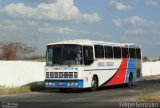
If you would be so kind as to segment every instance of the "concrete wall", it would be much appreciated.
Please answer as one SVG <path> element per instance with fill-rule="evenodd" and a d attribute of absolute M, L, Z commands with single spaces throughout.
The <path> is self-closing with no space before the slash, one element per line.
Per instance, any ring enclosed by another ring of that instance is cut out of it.
<path fill-rule="evenodd" d="M 0 84 L 1 86 L 12 87 L 12 86 L 14 87 L 24 85 L 28 83 L 34 82 L 37 81 L 43 81 L 44 79 L 44 67 L 45 63 L 43 62 L 24 61 L 0 61 Z"/>
<path fill-rule="evenodd" d="M 0 85 L 10 87 L 14 87 L 24 85 L 28 83 L 39 81 L 43 81 L 44 79 L 44 69 L 45 63 L 43 62 L 24 61 L 23 61 L 0 61 Z M 160 61 L 158 62 L 149 62 L 143 63 L 142 68 L 142 70 L 143 76 L 156 75 L 160 74 Z"/>
<path fill-rule="evenodd" d="M 143 63 L 142 68 L 143 77 L 144 76 L 156 75 L 160 75 L 160 61 L 156 61 L 158 62 L 147 62 Z"/>

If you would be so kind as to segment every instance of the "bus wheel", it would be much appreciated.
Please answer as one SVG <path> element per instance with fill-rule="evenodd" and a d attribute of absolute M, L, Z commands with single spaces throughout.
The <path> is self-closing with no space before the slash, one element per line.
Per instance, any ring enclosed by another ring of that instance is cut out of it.
<path fill-rule="evenodd" d="M 96 91 L 98 88 L 98 79 L 94 76 L 91 83 L 91 89 L 92 91 Z"/>
<path fill-rule="evenodd" d="M 127 87 L 131 87 L 133 84 L 133 78 L 131 73 L 129 76 L 129 80 L 127 84 L 126 85 Z"/>

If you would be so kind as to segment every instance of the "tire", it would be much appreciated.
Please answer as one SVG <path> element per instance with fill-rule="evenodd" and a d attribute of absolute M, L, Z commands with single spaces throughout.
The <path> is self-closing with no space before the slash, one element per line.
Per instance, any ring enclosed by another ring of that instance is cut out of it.
<path fill-rule="evenodd" d="M 91 91 L 96 91 L 98 88 L 98 79 L 94 76 L 91 83 Z"/>
<path fill-rule="evenodd" d="M 127 84 L 126 85 L 127 87 L 131 87 L 133 84 L 133 78 L 131 74 L 129 76 L 129 80 Z"/>

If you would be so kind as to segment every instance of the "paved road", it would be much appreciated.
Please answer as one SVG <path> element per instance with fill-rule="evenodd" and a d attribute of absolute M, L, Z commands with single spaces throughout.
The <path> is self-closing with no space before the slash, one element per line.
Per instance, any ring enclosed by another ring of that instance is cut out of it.
<path fill-rule="evenodd" d="M 70 103 L 72 106 L 71 102 L 77 105 L 77 106 L 81 105 L 93 107 L 93 106 L 97 107 L 98 104 L 98 106 L 107 104 L 108 105 L 112 104 L 113 105 L 118 105 L 118 103 L 106 103 L 109 102 L 133 102 L 137 101 L 141 94 L 145 92 L 153 94 L 160 95 L 159 93 L 160 87 L 160 80 L 157 80 L 153 81 L 142 81 L 137 83 L 136 86 L 131 86 L 133 87 L 128 88 L 124 86 L 117 86 L 102 88 L 101 87 L 98 91 L 92 92 L 87 89 L 83 90 L 72 90 L 65 93 L 62 93 L 57 90 L 47 90 L 40 92 L 36 92 L 26 93 L 14 95 L 4 96 L 0 96 L 0 102 L 19 102 L 24 104 L 22 105 L 31 103 L 34 104 L 39 105 L 43 108 L 42 105 L 49 105 L 49 103 L 51 103 L 55 105 L 57 104 L 58 105 L 66 106 L 66 103 Z"/>

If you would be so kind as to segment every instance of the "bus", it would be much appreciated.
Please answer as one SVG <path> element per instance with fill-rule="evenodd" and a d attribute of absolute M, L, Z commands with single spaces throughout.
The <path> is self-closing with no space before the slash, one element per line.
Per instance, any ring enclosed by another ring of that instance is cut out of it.
<path fill-rule="evenodd" d="M 47 47 L 46 55 L 45 78 L 44 83 L 45 81 L 45 87 L 48 88 L 58 88 L 62 91 L 67 90 L 65 89 L 80 88 L 91 88 L 91 90 L 95 91 L 99 87 L 115 85 L 124 84 L 128 86 L 131 86 L 136 83 L 136 82 L 141 80 L 142 76 L 141 67 L 142 67 L 141 52 L 141 47 L 142 46 L 131 43 L 116 43 L 99 41 L 85 40 L 65 40 L 67 41 L 62 41 L 48 44 Z"/>

